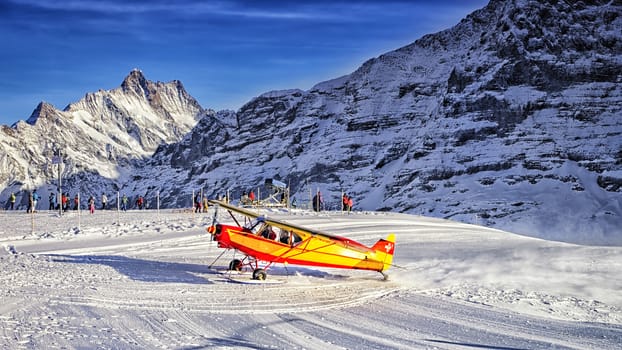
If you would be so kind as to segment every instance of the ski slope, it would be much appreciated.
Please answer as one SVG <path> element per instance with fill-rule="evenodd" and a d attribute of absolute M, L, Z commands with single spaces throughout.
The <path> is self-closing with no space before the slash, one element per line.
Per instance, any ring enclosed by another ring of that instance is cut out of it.
<path fill-rule="evenodd" d="M 0 251 L 0 348 L 21 349 L 204 349 L 619 349 L 622 345 L 622 276 L 622 247 L 582 246 L 530 238 L 496 230 L 437 219 L 402 214 L 361 212 L 351 214 L 268 211 L 272 217 L 350 237 L 368 245 L 392 231 L 397 235 L 396 253 L 389 281 L 382 281 L 380 273 L 278 265 L 269 271 L 268 280 L 279 283 L 247 284 L 245 274 L 230 280 L 224 269 L 233 257 L 233 251 L 216 260 L 221 251 L 204 231 L 213 215 L 166 211 L 131 211 L 123 213 L 96 211 L 94 215 L 71 212 L 61 216 L 45 212 L 34 214 L 1 212 Z M 221 211 L 220 221 L 231 221 L 227 214 Z"/>

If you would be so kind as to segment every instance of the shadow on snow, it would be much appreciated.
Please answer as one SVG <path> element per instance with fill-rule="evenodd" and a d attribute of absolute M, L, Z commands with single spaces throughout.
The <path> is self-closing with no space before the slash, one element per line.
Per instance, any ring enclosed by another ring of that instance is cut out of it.
<path fill-rule="evenodd" d="M 113 268 L 122 274 L 134 280 L 148 282 L 173 283 L 210 284 L 213 282 L 199 275 L 215 275 L 218 273 L 204 265 L 183 263 L 146 260 L 113 255 L 50 255 L 55 262 L 82 264 L 95 264 L 109 266 Z"/>
<path fill-rule="evenodd" d="M 97 264 L 111 267 L 120 273 L 135 281 L 169 283 L 213 284 L 215 282 L 209 280 L 209 277 L 220 276 L 227 271 L 227 267 L 214 266 L 210 268 L 209 265 L 172 262 L 166 262 L 133 258 L 117 255 L 63 255 L 51 254 L 50 256 L 55 262 L 81 264 Z M 319 278 L 342 279 L 348 278 L 346 276 L 338 275 L 334 275 L 321 271 L 299 267 L 288 267 L 275 266 L 270 268 L 269 273 L 274 276 L 294 276 L 296 275 Z"/>

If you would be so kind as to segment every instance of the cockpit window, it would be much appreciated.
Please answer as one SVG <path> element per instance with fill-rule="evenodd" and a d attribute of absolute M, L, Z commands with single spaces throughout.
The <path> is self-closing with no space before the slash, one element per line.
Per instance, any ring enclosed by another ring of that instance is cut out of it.
<path fill-rule="evenodd" d="M 263 216 L 261 216 L 259 217 L 245 225 L 245 228 L 249 229 L 250 231 L 254 233 L 258 233 L 262 227 L 265 222 L 265 220 Z"/>

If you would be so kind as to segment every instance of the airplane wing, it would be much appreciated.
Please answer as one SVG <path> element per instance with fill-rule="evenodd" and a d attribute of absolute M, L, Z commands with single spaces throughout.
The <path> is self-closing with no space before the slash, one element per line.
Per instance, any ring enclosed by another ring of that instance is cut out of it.
<path fill-rule="evenodd" d="M 263 215 L 261 215 L 253 211 L 243 208 L 242 208 L 232 205 L 220 201 L 214 200 L 209 200 L 209 204 L 217 205 L 221 207 L 254 219 L 259 217 Z"/>
<path fill-rule="evenodd" d="M 228 210 L 253 218 L 264 217 L 264 222 L 272 226 L 286 230 L 316 236 L 322 236 L 330 239 L 347 243 L 356 243 L 343 237 L 334 235 L 324 232 L 296 225 L 283 221 L 271 219 L 254 211 L 239 207 L 219 201 L 214 200 L 210 200 L 210 204 L 218 205 Z"/>

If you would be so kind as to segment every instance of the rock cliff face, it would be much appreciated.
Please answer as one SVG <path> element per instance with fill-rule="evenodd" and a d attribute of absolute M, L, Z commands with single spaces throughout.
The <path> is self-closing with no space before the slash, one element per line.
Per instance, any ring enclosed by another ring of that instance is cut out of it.
<path fill-rule="evenodd" d="M 309 194 L 319 188 L 332 206 L 338 206 L 342 189 L 355 197 L 357 208 L 403 211 L 481 223 L 525 233 L 547 227 L 561 240 L 567 230 L 578 230 L 619 241 L 621 220 L 622 148 L 622 10 L 620 3 L 604 1 L 570 3 L 561 1 L 515 1 L 492 1 L 486 7 L 471 14 L 453 28 L 423 37 L 410 45 L 369 60 L 352 74 L 319 84 L 308 91 L 294 90 L 271 92 L 251 100 L 234 115 L 200 124 L 181 144 L 161 151 L 153 159 L 153 166 L 170 165 L 184 174 L 181 181 L 197 188 L 207 187 L 211 196 L 229 189 L 237 197 L 242 191 L 262 185 L 264 179 L 273 177 L 290 184 L 299 204 L 308 200 Z"/>

